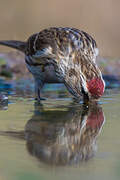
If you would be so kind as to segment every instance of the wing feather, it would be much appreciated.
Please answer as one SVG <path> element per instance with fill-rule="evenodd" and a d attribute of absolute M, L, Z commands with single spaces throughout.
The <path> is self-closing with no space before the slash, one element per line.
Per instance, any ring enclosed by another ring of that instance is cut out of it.
<path fill-rule="evenodd" d="M 30 54 L 33 63 L 40 65 L 38 64 L 54 64 L 55 71 L 57 76 L 58 76 L 64 80 L 66 86 L 70 92 L 76 96 L 80 95 L 82 90 L 82 86 L 87 93 L 86 78 L 94 76 L 97 68 L 95 64 L 96 58 L 98 54 L 97 46 L 96 43 L 92 37 L 86 33 L 82 31 L 72 28 L 50 28 L 45 30 L 44 30 L 37 34 L 32 36 L 28 41 L 28 45 L 27 54 Z M 91 72 L 91 75 L 88 73 Z M 89 76 L 86 75 L 89 74 Z M 33 45 L 30 44 L 32 43 Z"/>

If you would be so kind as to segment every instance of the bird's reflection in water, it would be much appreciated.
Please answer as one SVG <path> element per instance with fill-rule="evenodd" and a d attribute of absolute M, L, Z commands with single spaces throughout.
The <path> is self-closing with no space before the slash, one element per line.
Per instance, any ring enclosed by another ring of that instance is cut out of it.
<path fill-rule="evenodd" d="M 99 105 L 95 104 L 96 105 L 90 105 L 89 108 L 85 108 L 84 105 L 77 105 L 73 105 L 56 107 L 44 108 L 45 106 L 35 105 L 35 110 L 34 114 L 31 118 L 26 125 L 25 130 L 25 136 L 27 143 L 27 148 L 29 153 L 45 163 L 52 165 L 69 165 L 78 164 L 82 161 L 86 161 L 93 157 L 96 150 L 96 139 L 100 131 L 104 121 L 104 115 L 102 109 Z"/>

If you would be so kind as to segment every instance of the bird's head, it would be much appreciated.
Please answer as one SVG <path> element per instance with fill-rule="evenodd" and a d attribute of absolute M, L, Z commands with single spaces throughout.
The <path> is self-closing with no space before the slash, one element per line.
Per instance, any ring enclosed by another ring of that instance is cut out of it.
<path fill-rule="evenodd" d="M 87 86 L 89 97 L 92 99 L 98 99 L 99 98 L 103 95 L 105 87 L 105 82 L 104 81 L 101 77 L 99 78 L 94 78 L 88 81 L 87 82 Z"/>

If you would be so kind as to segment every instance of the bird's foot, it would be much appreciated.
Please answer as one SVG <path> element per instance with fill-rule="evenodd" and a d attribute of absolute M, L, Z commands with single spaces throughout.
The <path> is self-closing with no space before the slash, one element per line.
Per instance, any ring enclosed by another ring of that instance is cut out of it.
<path fill-rule="evenodd" d="M 46 100 L 46 98 L 42 97 L 40 97 L 40 100 Z"/>
<path fill-rule="evenodd" d="M 37 98 L 36 96 L 35 100 L 39 102 L 45 100 L 47 99 L 43 97 Z"/>

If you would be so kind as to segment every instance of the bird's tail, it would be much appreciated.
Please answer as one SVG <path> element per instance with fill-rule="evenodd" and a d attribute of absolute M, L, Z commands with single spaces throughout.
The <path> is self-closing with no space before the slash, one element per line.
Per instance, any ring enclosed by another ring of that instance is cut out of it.
<path fill-rule="evenodd" d="M 4 41 L 0 41 L 0 45 L 2 45 L 10 47 L 21 51 L 25 53 L 26 47 L 26 42 L 19 41 L 13 40 L 7 40 L 9 41 L 6 40 Z"/>

